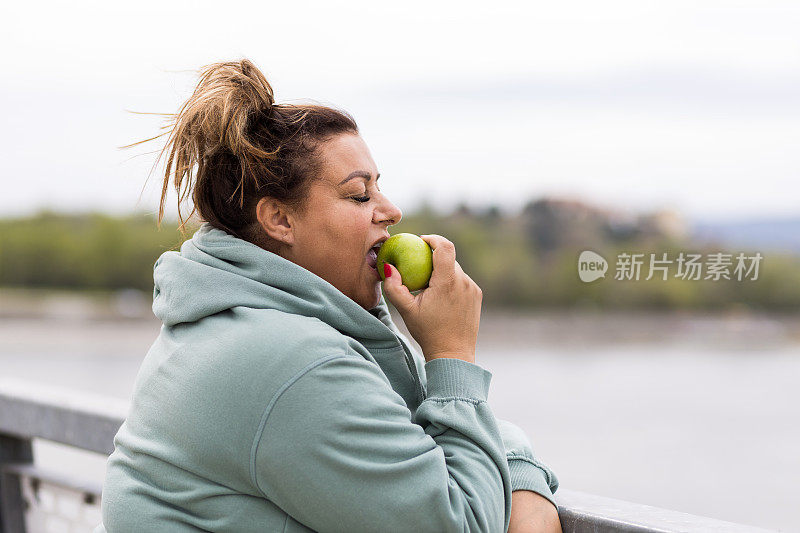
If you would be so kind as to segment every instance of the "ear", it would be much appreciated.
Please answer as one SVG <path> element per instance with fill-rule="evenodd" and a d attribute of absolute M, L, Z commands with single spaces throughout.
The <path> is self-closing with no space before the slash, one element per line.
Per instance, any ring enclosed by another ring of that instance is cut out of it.
<path fill-rule="evenodd" d="M 278 201 L 270 197 L 263 197 L 259 201 L 256 207 L 256 216 L 262 229 L 273 239 L 291 246 L 294 242 L 294 233 L 293 216 L 285 205 Z"/>

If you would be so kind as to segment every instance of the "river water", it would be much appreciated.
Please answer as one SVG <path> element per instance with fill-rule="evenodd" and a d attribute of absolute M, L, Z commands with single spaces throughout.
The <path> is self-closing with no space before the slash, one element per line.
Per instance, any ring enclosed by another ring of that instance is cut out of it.
<path fill-rule="evenodd" d="M 578 316 L 563 314 L 519 315 L 483 312 L 477 362 L 494 373 L 489 400 L 497 416 L 518 423 L 530 437 L 537 455 L 557 473 L 562 487 L 742 523 L 787 531 L 800 531 L 800 495 L 800 338 L 797 318 L 614 315 Z M 155 319 L 107 320 L 48 317 L 0 319 L 0 375 L 129 399 L 139 365 L 161 326 Z M 35 441 L 36 463 L 78 477 L 102 481 L 105 459 L 59 445 Z"/>

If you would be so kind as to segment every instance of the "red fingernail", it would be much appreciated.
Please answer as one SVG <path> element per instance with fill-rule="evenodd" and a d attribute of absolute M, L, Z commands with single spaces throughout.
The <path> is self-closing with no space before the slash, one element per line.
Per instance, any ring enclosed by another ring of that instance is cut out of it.
<path fill-rule="evenodd" d="M 387 278 L 391 276 L 391 270 L 389 265 L 385 263 L 383 266 L 385 278 L 386 276 Z"/>

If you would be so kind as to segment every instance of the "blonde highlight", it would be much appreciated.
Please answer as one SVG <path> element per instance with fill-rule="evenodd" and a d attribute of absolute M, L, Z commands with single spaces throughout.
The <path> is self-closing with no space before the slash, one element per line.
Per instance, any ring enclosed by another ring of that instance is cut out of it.
<path fill-rule="evenodd" d="M 199 70 L 199 80 L 193 92 L 176 113 L 157 114 L 170 117 L 164 133 L 127 146 L 131 147 L 167 135 L 167 140 L 157 156 L 154 167 L 166 156 L 158 215 L 159 228 L 163 219 L 170 186 L 178 193 L 179 230 L 184 233 L 187 222 L 196 214 L 216 227 L 251 241 L 261 240 L 261 236 L 256 236 L 255 203 L 264 196 L 270 196 L 297 208 L 305 200 L 308 185 L 321 164 L 313 155 L 318 144 L 329 136 L 341 133 L 359 133 L 353 117 L 343 111 L 316 104 L 276 104 L 272 87 L 262 72 L 249 59 L 207 64 Z M 191 198 L 193 210 L 185 218 L 180 206 Z"/>

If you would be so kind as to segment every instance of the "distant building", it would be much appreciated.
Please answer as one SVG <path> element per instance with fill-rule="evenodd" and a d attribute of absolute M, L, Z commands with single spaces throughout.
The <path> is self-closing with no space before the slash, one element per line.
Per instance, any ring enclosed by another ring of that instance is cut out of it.
<path fill-rule="evenodd" d="M 690 231 L 689 225 L 686 219 L 676 211 L 672 210 L 664 210 L 653 213 L 640 216 L 638 224 L 642 233 L 647 236 L 659 237 L 663 237 L 676 240 L 687 238 Z"/>
<path fill-rule="evenodd" d="M 609 241 L 616 242 L 633 239 L 646 239 L 659 238 L 680 239 L 686 237 L 689 232 L 688 222 L 678 213 L 670 210 L 638 215 L 620 210 L 605 209 L 574 199 L 552 198 L 543 198 L 527 203 L 520 214 L 522 227 L 530 244 L 540 251 L 547 251 L 567 247 L 597 247 Z"/>

